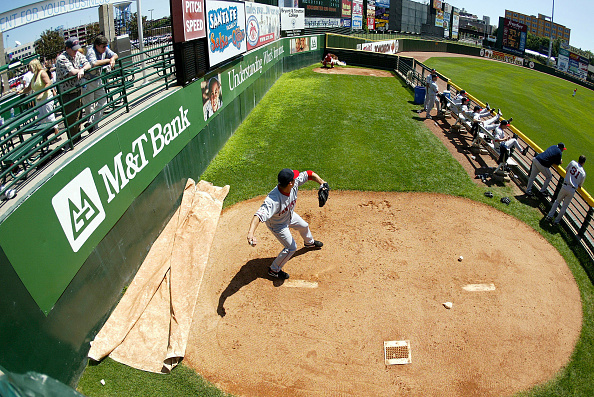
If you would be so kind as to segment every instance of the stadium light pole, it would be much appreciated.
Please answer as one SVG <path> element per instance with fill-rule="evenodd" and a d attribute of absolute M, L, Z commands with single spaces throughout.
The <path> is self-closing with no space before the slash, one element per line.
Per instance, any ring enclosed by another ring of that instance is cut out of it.
<path fill-rule="evenodd" d="M 550 44 L 549 45 L 549 49 L 547 63 L 551 64 L 552 63 L 551 59 L 552 47 L 553 42 L 552 35 L 553 28 L 554 10 L 554 0 L 552 2 L 552 3 L 551 26 L 549 34 L 549 40 Z"/>
<path fill-rule="evenodd" d="M 142 17 L 141 4 L 141 0 L 136 0 L 137 6 L 137 21 L 138 33 L 139 47 L 141 54 L 142 68 L 143 80 L 143 84 L 147 83 L 146 82 L 146 73 L 145 66 L 144 41 L 143 30 Z"/>

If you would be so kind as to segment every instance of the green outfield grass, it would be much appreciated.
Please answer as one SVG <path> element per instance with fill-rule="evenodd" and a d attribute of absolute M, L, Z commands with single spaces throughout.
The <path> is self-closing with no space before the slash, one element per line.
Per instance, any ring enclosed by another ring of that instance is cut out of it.
<path fill-rule="evenodd" d="M 524 221 L 540 233 L 560 251 L 574 274 L 581 291 L 584 310 L 584 323 L 581 337 L 570 364 L 552 381 L 526 393 L 531 396 L 594 396 L 594 385 L 591 379 L 594 372 L 594 288 L 584 268 L 589 263 L 583 254 L 570 238 L 557 231 L 539 227 L 543 216 L 540 210 L 513 199 L 509 206 L 500 203 L 498 197 L 514 195 L 510 187 L 490 187 L 496 197 L 490 200 L 484 196 L 485 187 L 477 186 L 441 143 L 416 116 L 412 92 L 397 78 L 317 74 L 309 67 L 282 75 L 209 166 L 202 178 L 220 186 L 229 184 L 231 188 L 224 206 L 229 206 L 249 198 L 268 193 L 276 183 L 276 175 L 281 168 L 290 167 L 301 170 L 312 169 L 328 181 L 333 189 L 387 191 L 425 191 L 461 196 L 493 206 Z M 79 384 L 79 390 L 89 396 L 133 395 L 137 396 L 190 395 L 217 395 L 183 364 L 170 375 L 156 375 L 134 370 L 110 360 L 88 367 Z M 113 387 L 109 389 L 99 383 L 102 378 Z M 306 184 L 303 188 L 316 189 L 315 184 Z"/>
<path fill-rule="evenodd" d="M 587 173 L 589 169 L 594 170 L 589 164 L 594 164 L 594 91 L 577 85 L 568 81 L 529 69 L 491 60 L 472 58 L 431 58 L 424 63 L 437 70 L 472 95 L 496 108 L 501 108 L 504 118 L 514 117 L 513 124 L 544 150 L 548 147 L 563 141 L 568 149 L 564 154 L 564 165 L 583 154 L 590 160 L 585 167 Z M 594 177 L 586 178 L 585 187 L 590 194 L 594 194 Z M 574 88 L 578 88 L 576 96 L 572 97 Z"/>

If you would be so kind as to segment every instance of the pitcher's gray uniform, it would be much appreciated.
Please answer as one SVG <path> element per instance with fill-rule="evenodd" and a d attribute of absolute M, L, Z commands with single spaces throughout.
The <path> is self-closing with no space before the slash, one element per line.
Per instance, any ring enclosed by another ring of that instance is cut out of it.
<path fill-rule="evenodd" d="M 296 243 L 290 232 L 289 228 L 297 229 L 302 237 L 306 246 L 315 243 L 308 225 L 294 210 L 296 203 L 299 186 L 309 181 L 313 171 L 302 171 L 294 180 L 294 184 L 288 197 L 279 191 L 279 186 L 275 187 L 268 195 L 259 209 L 257 210 L 255 215 L 264 223 L 284 247 L 270 267 L 273 271 L 278 272 L 292 256 L 297 249 Z"/>
<path fill-rule="evenodd" d="M 563 202 L 559 212 L 553 223 L 558 224 L 561 220 L 566 210 L 574 195 L 576 190 L 582 186 L 586 176 L 586 174 L 583 168 L 583 163 L 585 163 L 585 157 L 580 155 L 580 161 L 578 162 L 572 160 L 569 164 L 566 171 L 566 176 L 562 187 L 555 201 L 552 205 L 551 209 L 547 217 L 552 219 L 559 204 Z"/>

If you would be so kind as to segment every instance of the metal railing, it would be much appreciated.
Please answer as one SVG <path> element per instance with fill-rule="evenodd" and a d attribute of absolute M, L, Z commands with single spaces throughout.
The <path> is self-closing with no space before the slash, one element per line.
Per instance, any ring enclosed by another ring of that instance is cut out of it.
<path fill-rule="evenodd" d="M 594 260 L 594 226 L 592 222 L 594 215 L 594 198 L 585 190 L 580 187 L 571 201 L 562 220 L 569 230 L 587 251 L 590 257 Z M 527 183 L 534 157 L 544 150 L 514 126 L 508 125 L 509 130 L 518 135 L 520 141 L 530 149 L 524 156 L 514 151 L 511 156 L 517 164 L 513 171 L 516 176 L 515 180 L 523 185 Z M 396 63 L 396 72 L 412 88 L 423 84 L 426 75 L 430 72 L 430 68 L 412 58 L 400 56 L 396 56 L 398 59 Z M 542 198 L 548 208 L 553 203 L 562 187 L 567 172 L 561 167 L 554 164 L 551 168 L 553 177 L 547 188 L 548 195 Z M 462 88 L 444 76 L 438 73 L 438 78 L 444 82 L 450 92 L 457 94 Z M 471 95 L 467 96 L 472 100 L 469 109 L 477 105 L 485 108 L 485 103 Z M 544 180 L 540 174 L 534 182 L 533 190 L 542 188 Z"/>
<path fill-rule="evenodd" d="M 394 70 L 413 90 L 418 86 L 423 86 L 426 77 L 431 69 L 411 57 L 394 54 L 385 54 L 363 51 L 354 49 L 358 43 L 362 42 L 362 38 L 347 36 L 326 35 L 326 51 L 332 52 L 349 65 L 363 66 L 374 68 Z M 586 190 L 580 188 L 577 192 L 566 211 L 563 221 L 569 231 L 582 245 L 590 257 L 594 262 L 594 226 L 592 222 L 594 215 L 594 200 Z M 518 184 L 527 182 L 534 157 L 543 151 L 540 147 L 515 127 L 511 126 L 511 131 L 517 133 L 521 141 L 530 148 L 525 156 L 521 156 L 515 153 L 511 156 L 517 164 L 513 172 L 519 177 L 514 179 Z M 546 208 L 556 199 L 565 177 L 565 170 L 557 165 L 550 168 L 554 176 L 547 189 L 548 196 L 542 198 Z M 438 77 L 452 94 L 456 94 L 461 88 L 438 72 Z M 470 99 L 475 103 L 470 105 L 471 109 L 475 104 L 485 108 L 485 103 L 469 94 Z M 537 176 L 534 189 L 541 189 L 544 181 L 541 175 Z"/>
<path fill-rule="evenodd" d="M 41 170 L 48 162 L 68 151 L 73 150 L 85 132 L 93 133 L 101 120 L 94 121 L 90 126 L 89 121 L 93 115 L 102 114 L 118 117 L 130 111 L 130 107 L 157 93 L 176 85 L 175 63 L 171 44 L 151 48 L 143 52 L 119 58 L 113 70 L 107 71 L 101 67 L 92 68 L 89 72 L 99 73 L 96 77 L 89 78 L 87 73 L 84 80 L 78 81 L 72 88 L 64 88 L 64 83 L 76 80 L 75 76 L 49 86 L 40 91 L 27 95 L 4 95 L 0 104 L 0 165 L 0 197 L 6 200 L 5 192 L 13 190 L 18 191 L 30 176 Z M 94 95 L 93 103 L 99 103 L 105 100 L 105 105 L 101 106 L 85 107 L 84 97 Z M 50 91 L 54 96 L 36 103 L 36 96 Z M 44 109 L 53 103 L 53 110 L 44 115 Z M 54 115 L 55 121 L 48 120 L 50 115 Z"/>

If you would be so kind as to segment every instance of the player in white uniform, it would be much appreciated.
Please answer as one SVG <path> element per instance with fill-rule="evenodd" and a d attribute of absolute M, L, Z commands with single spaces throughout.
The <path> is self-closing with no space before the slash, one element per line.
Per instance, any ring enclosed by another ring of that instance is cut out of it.
<path fill-rule="evenodd" d="M 508 120 L 499 120 L 500 114 L 497 114 L 496 116 L 488 120 L 483 122 L 483 128 L 487 131 L 492 131 L 492 137 L 494 149 L 498 154 L 500 152 L 499 147 L 502 142 L 506 140 L 504 129 L 509 125 L 513 118 L 511 118 Z"/>
<path fill-rule="evenodd" d="M 440 111 L 440 106 L 439 101 L 435 101 L 439 92 L 439 89 L 437 83 L 437 75 L 432 75 L 432 80 L 427 89 L 426 96 L 426 106 L 424 110 L 426 113 L 426 119 L 431 119 L 430 112 L 437 103 L 437 110 L 439 115 Z"/>
<path fill-rule="evenodd" d="M 252 219 L 247 236 L 247 240 L 250 245 L 255 246 L 257 242 L 254 236 L 255 230 L 260 223 L 264 222 L 269 229 L 284 247 L 270 267 L 268 272 L 269 276 L 285 280 L 290 276 L 281 269 L 297 250 L 296 242 L 292 236 L 289 228 L 297 229 L 303 239 L 306 248 L 321 248 L 323 243 L 313 239 L 309 226 L 294 210 L 297 199 L 298 188 L 309 180 L 313 180 L 321 185 L 326 182 L 313 171 L 301 172 L 285 168 L 278 175 L 278 185 L 268 195 Z"/>
<path fill-rule="evenodd" d="M 466 117 L 472 120 L 472 127 L 470 131 L 474 138 L 472 146 L 478 147 L 480 139 L 479 132 L 479 126 L 486 124 L 488 125 L 490 121 L 499 121 L 499 114 L 492 118 L 488 120 L 483 121 L 483 117 L 487 116 L 491 116 L 493 109 L 490 109 L 488 106 L 482 110 L 480 106 L 475 106 L 471 114 L 465 113 L 465 117 Z"/>
<path fill-rule="evenodd" d="M 505 141 L 500 144 L 500 155 L 498 161 L 498 165 L 496 169 L 495 169 L 493 173 L 497 173 L 501 169 L 506 170 L 506 164 L 509 157 L 511 153 L 512 149 L 516 148 L 525 154 L 524 149 L 519 145 L 518 140 L 518 135 L 514 133 L 512 137 Z"/>
<path fill-rule="evenodd" d="M 421 113 L 427 109 L 427 106 L 429 98 L 428 94 L 429 86 L 431 85 L 433 76 L 437 76 L 437 73 L 435 69 L 431 69 L 430 73 L 426 76 L 424 83 L 425 89 L 425 94 L 424 105 L 423 109 L 417 111 L 417 113 Z"/>
<path fill-rule="evenodd" d="M 582 186 L 585 180 L 586 174 L 583 168 L 586 158 L 585 156 L 581 155 L 578 161 L 572 160 L 569 164 L 566 171 L 566 176 L 561 189 L 546 218 L 549 221 L 553 219 L 557 208 L 562 201 L 563 203 L 558 214 L 553 223 L 553 225 L 558 225 L 564 215 L 565 212 L 574 195 L 576 190 Z"/>

